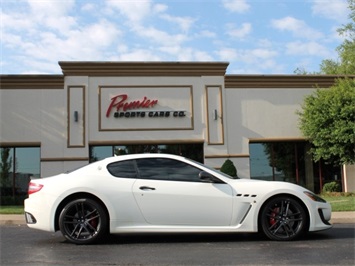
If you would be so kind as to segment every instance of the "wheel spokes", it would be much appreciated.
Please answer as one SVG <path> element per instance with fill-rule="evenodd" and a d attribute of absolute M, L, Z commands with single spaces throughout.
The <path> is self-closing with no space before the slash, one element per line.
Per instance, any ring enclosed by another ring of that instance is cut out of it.
<path fill-rule="evenodd" d="M 302 214 L 300 210 L 289 201 L 291 200 L 282 200 L 270 207 L 266 215 L 266 219 L 268 219 L 268 231 L 272 234 L 282 238 L 287 238 L 292 236 L 296 234 L 303 220 Z"/>
<path fill-rule="evenodd" d="M 293 231 L 293 228 L 288 224 L 286 225 L 285 226 L 285 231 L 287 235 L 288 236 L 292 236 L 296 233 L 294 229 Z"/>
<path fill-rule="evenodd" d="M 82 203 L 78 203 L 73 206 L 67 212 L 64 223 L 69 236 L 77 240 L 90 238 L 94 236 L 98 233 L 98 227 L 100 223 L 100 215 L 97 210 L 97 209 L 90 205 Z"/>
<path fill-rule="evenodd" d="M 77 228 L 81 225 L 77 223 L 76 224 L 74 228 L 71 233 L 72 234 L 68 234 L 72 237 L 74 236 L 76 231 L 77 231 Z"/>

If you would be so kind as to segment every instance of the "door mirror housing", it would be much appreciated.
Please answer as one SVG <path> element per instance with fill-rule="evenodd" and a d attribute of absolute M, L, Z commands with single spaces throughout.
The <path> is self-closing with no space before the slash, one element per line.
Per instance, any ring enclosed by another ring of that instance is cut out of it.
<path fill-rule="evenodd" d="M 224 182 L 213 175 L 205 171 L 201 171 L 199 174 L 199 178 L 202 182 L 211 183 L 224 183 Z"/>

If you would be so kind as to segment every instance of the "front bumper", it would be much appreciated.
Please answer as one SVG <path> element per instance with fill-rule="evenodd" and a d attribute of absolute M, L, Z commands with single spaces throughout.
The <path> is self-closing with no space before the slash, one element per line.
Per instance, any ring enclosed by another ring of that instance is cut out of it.
<path fill-rule="evenodd" d="M 313 217 L 311 217 L 311 222 L 310 226 L 309 231 L 317 231 L 324 230 L 332 228 L 332 224 L 330 223 L 331 217 L 331 207 L 329 203 L 318 203 L 315 210 L 313 213 Z"/>
<path fill-rule="evenodd" d="M 323 209 L 318 209 L 318 213 L 323 223 L 327 225 L 331 225 L 330 222 L 331 214 L 328 213 L 327 210 Z"/>

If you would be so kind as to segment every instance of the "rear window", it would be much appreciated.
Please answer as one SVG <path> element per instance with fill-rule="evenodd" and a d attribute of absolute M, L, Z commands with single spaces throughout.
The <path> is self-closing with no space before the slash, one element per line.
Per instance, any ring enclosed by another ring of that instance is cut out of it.
<path fill-rule="evenodd" d="M 112 164 L 107 165 L 107 169 L 112 176 L 123 178 L 137 178 L 137 175 L 136 171 L 135 164 L 134 160 L 129 160 L 127 161 L 123 161 L 111 163 Z"/>

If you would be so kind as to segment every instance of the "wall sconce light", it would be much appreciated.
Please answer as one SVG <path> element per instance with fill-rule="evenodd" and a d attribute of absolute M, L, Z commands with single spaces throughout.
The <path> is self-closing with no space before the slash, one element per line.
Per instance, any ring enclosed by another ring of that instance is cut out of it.
<path fill-rule="evenodd" d="M 216 120 L 218 119 L 218 116 L 217 109 L 214 109 L 213 115 L 213 119 Z"/>
<path fill-rule="evenodd" d="M 77 122 L 79 121 L 79 116 L 78 111 L 74 111 L 74 121 Z"/>

